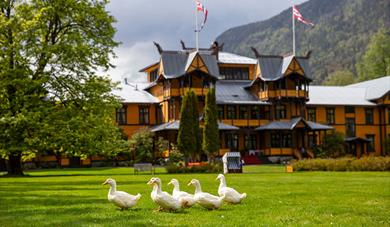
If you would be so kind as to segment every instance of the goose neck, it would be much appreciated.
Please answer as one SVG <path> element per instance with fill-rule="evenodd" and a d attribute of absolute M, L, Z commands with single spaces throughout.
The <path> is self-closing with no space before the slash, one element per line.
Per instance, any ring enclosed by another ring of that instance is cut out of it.
<path fill-rule="evenodd" d="M 225 178 L 220 178 L 220 183 L 219 187 L 222 188 L 227 186 L 226 183 L 226 182 Z"/>
<path fill-rule="evenodd" d="M 202 191 L 201 187 L 199 183 L 195 184 L 195 194 L 198 193 L 202 193 Z"/>

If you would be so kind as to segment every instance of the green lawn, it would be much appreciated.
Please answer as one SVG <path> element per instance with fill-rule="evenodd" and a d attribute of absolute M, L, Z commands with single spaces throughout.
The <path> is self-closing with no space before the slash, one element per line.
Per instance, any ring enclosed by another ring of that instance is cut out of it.
<path fill-rule="evenodd" d="M 297 226 L 305 225 L 374 226 L 390 226 L 390 172 L 306 172 L 284 173 L 284 168 L 280 166 L 249 166 L 244 169 L 244 174 L 227 174 L 227 184 L 249 195 L 241 205 L 224 205 L 220 210 L 208 211 L 198 206 L 176 213 L 155 212 L 156 205 L 152 203 L 150 197 L 151 187 L 145 184 L 152 177 L 146 174 L 134 176 L 131 168 L 100 168 L 33 171 L 27 173 L 31 176 L 15 178 L 0 177 L 0 226 L 82 226 L 96 226 L 100 225 L 113 226 L 130 226 L 134 225 L 155 226 L 196 226 L 200 225 L 211 226 L 284 226 L 288 225 Z M 143 196 L 135 209 L 121 212 L 106 200 L 108 187 L 100 184 L 108 177 L 116 178 L 118 185 L 118 189 L 134 194 L 139 192 Z M 192 193 L 194 189 L 185 185 L 193 178 L 200 179 L 204 191 L 216 194 L 218 184 L 215 180 L 216 174 L 197 174 L 175 175 L 165 174 L 161 168 L 156 175 L 163 180 L 163 190 L 172 191 L 166 184 L 172 178 L 177 178 L 181 183 L 183 189 Z"/>

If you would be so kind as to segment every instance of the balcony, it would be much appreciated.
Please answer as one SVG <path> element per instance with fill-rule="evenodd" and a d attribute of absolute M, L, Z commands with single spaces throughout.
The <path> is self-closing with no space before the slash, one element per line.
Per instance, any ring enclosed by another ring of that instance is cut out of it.
<path fill-rule="evenodd" d="M 183 96 L 191 90 L 198 96 L 205 96 L 207 93 L 209 89 L 207 88 L 190 88 L 186 87 L 188 88 L 175 88 L 167 89 L 163 91 L 164 98 L 176 96 Z"/>
<path fill-rule="evenodd" d="M 307 99 L 308 97 L 308 91 L 302 90 L 273 90 L 269 91 L 260 91 L 258 94 L 259 98 L 262 100 L 266 100 L 274 98 L 303 98 Z"/>

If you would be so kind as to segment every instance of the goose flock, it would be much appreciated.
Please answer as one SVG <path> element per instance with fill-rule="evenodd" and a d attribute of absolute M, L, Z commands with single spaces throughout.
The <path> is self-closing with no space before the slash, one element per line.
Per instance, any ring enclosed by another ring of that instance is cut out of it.
<path fill-rule="evenodd" d="M 209 210 L 219 209 L 224 202 L 231 204 L 237 204 L 247 197 L 246 193 L 240 193 L 231 187 L 227 187 L 225 176 L 223 174 L 219 174 L 216 179 L 220 181 L 220 184 L 218 190 L 218 195 L 213 195 L 207 192 L 203 192 L 199 180 L 193 178 L 188 184 L 188 186 L 194 186 L 195 190 L 194 195 L 180 190 L 180 185 L 178 179 L 172 179 L 167 185 L 173 185 L 172 195 L 162 190 L 162 182 L 160 178 L 156 177 L 152 177 L 146 184 L 153 186 L 151 197 L 152 201 L 158 206 L 157 211 L 177 211 L 181 209 L 189 208 L 197 204 Z M 108 184 L 110 187 L 108 194 L 108 201 L 119 207 L 123 210 L 136 206 L 142 194 L 132 195 L 126 192 L 116 190 L 116 181 L 109 177 L 102 185 Z"/>

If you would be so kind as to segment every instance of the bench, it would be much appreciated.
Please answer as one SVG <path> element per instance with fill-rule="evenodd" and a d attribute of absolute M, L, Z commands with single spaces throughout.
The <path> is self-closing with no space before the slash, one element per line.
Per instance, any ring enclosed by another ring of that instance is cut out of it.
<path fill-rule="evenodd" d="M 153 165 L 150 163 L 138 163 L 134 164 L 134 174 L 139 174 L 139 172 L 148 171 L 150 171 L 152 175 L 153 174 L 155 173 Z"/>

